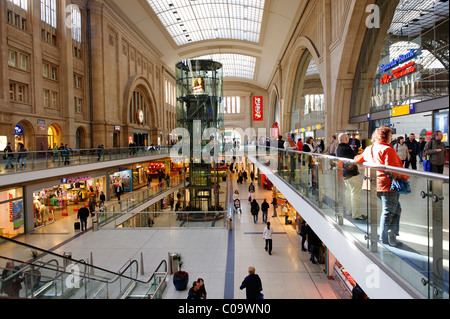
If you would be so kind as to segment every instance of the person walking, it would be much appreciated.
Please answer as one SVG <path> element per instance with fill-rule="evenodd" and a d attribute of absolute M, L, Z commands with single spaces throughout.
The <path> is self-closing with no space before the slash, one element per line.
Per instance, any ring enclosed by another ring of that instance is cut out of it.
<path fill-rule="evenodd" d="M 93 195 L 91 195 L 89 200 L 88 207 L 89 205 L 89 209 L 91 216 L 94 216 L 95 210 L 96 212 L 96 205 L 97 207 L 96 201 Z"/>
<path fill-rule="evenodd" d="M 104 204 L 106 200 L 106 197 L 103 191 L 101 191 L 99 196 L 100 204 Z"/>
<path fill-rule="evenodd" d="M 316 260 L 316 258 L 319 263 L 319 258 L 320 248 L 322 245 L 322 243 L 320 239 L 308 224 L 306 227 L 306 232 L 308 244 L 308 249 L 310 252 L 311 258 L 310 256 L 310 260 L 313 264 L 317 263 L 314 261 Z"/>
<path fill-rule="evenodd" d="M 19 169 L 27 168 L 27 161 L 28 151 L 23 143 L 19 143 L 19 148 L 18 153 L 19 151 L 18 159 L 19 165 Z"/>
<path fill-rule="evenodd" d="M 11 166 L 11 169 L 15 167 L 14 166 L 12 163 L 14 159 L 14 156 L 13 151 L 11 146 L 11 142 L 8 142 L 7 146 L 5 147 L 4 152 L 5 153 L 4 158 L 5 156 L 7 161 L 6 164 L 5 169 L 8 169 L 8 166 Z"/>
<path fill-rule="evenodd" d="M 115 189 L 115 193 L 118 199 L 118 201 L 120 201 L 120 197 L 123 191 L 122 187 L 119 185 L 117 185 Z"/>
<path fill-rule="evenodd" d="M 87 220 L 90 214 L 88 208 L 87 208 L 84 206 L 82 206 L 78 211 L 77 217 L 80 221 L 81 227 L 81 231 L 86 231 L 87 229 Z"/>
<path fill-rule="evenodd" d="M 328 154 L 332 156 L 336 156 L 336 149 L 339 143 L 336 137 L 336 135 L 333 135 L 332 138 L 332 140 L 328 149 Z"/>
<path fill-rule="evenodd" d="M 269 226 L 271 225 L 270 222 L 267 222 L 267 225 L 264 230 L 263 234 L 263 238 L 265 241 L 265 250 L 268 251 L 269 255 L 271 255 L 272 249 L 272 237 L 273 229 Z"/>
<path fill-rule="evenodd" d="M 400 137 L 398 137 L 395 146 L 394 144 L 394 149 L 395 149 L 397 154 L 401 160 L 404 166 L 406 166 L 406 161 L 409 160 L 410 154 L 408 148 L 408 146 L 404 143 L 404 139 L 401 135 Z"/>
<path fill-rule="evenodd" d="M 419 145 L 417 141 L 415 139 L 415 134 L 411 133 L 409 137 L 405 142 L 406 146 L 408 147 L 409 155 L 405 163 L 405 168 L 409 168 L 409 167 L 411 163 L 411 167 L 413 170 L 417 170 L 417 157 L 419 150 Z"/>
<path fill-rule="evenodd" d="M 306 235 L 307 235 L 306 233 L 307 225 L 305 220 L 302 220 L 301 224 L 300 225 L 300 233 L 299 233 L 302 238 L 301 247 L 302 247 L 302 251 L 307 251 L 306 247 L 305 249 Z"/>
<path fill-rule="evenodd" d="M 56 143 L 55 142 L 52 149 L 53 151 L 53 157 L 52 162 L 55 162 L 58 158 L 59 154 L 59 150 L 57 149 L 59 149 Z"/>
<path fill-rule="evenodd" d="M 98 159 L 99 162 L 101 159 L 102 154 L 104 149 L 104 145 L 103 144 L 99 144 L 101 145 L 98 145 L 97 153 Z"/>
<path fill-rule="evenodd" d="M 268 211 L 270 207 L 266 199 L 264 199 L 263 203 L 261 205 L 262 217 L 263 223 L 267 223 L 267 221 Z"/>
<path fill-rule="evenodd" d="M 251 182 L 253 182 L 254 181 L 255 175 L 253 171 L 252 170 L 250 174 Z"/>
<path fill-rule="evenodd" d="M 447 156 L 447 152 L 445 144 L 442 141 L 443 137 L 443 133 L 440 131 L 435 131 L 432 136 L 432 139 L 426 144 L 424 148 L 424 152 L 430 159 L 431 168 L 431 172 L 441 174 L 444 172 L 444 167 Z"/>
<path fill-rule="evenodd" d="M 402 209 L 399 200 L 400 195 L 396 192 L 391 190 L 391 180 L 385 171 L 377 170 L 377 197 L 381 199 L 382 203 L 382 211 L 380 219 L 380 235 L 382 243 L 392 246 L 399 246 L 402 244 L 395 239 L 399 234 L 400 217 Z M 366 148 L 362 154 L 355 157 L 355 162 L 359 164 L 366 162 L 373 163 L 386 166 L 403 167 L 401 160 L 390 143 L 392 139 L 392 130 L 388 127 L 383 126 L 376 129 L 372 136 L 372 145 Z M 408 180 L 409 175 L 397 173 L 390 173 L 395 177 L 399 177 Z"/>
<path fill-rule="evenodd" d="M 273 216 L 271 217 L 277 217 L 277 207 L 278 207 L 276 194 L 273 194 L 273 198 L 271 203 L 273 207 Z"/>
<path fill-rule="evenodd" d="M 248 270 L 249 275 L 245 278 L 240 287 L 240 290 L 246 289 L 246 299 L 260 299 L 261 297 L 261 291 L 263 291 L 262 284 L 260 277 L 255 272 L 255 268 L 251 266 Z"/>
<path fill-rule="evenodd" d="M 361 192 L 360 179 L 355 176 L 359 175 L 359 171 L 357 165 L 349 162 L 343 162 L 343 175 L 344 183 L 346 187 L 346 203 L 347 209 L 352 218 L 357 219 L 366 219 L 361 213 L 360 204 L 360 194 Z M 351 159 L 353 160 L 355 156 L 354 151 L 349 144 L 349 139 L 348 134 L 342 133 L 338 136 L 339 143 L 336 149 L 336 156 L 339 157 Z"/>
<path fill-rule="evenodd" d="M 70 154 L 71 150 L 69 146 L 67 145 L 69 144 L 65 144 L 63 152 L 64 161 L 64 165 L 70 165 Z"/>
<path fill-rule="evenodd" d="M 251 213 L 253 217 L 254 223 L 256 224 L 258 220 L 258 215 L 260 208 L 259 204 L 257 203 L 256 199 L 253 199 L 252 203 L 251 201 Z"/>
<path fill-rule="evenodd" d="M 419 150 L 418 155 L 419 159 L 419 163 L 422 164 L 423 162 L 424 149 L 426 144 L 425 138 L 421 137 L 419 140 Z"/>

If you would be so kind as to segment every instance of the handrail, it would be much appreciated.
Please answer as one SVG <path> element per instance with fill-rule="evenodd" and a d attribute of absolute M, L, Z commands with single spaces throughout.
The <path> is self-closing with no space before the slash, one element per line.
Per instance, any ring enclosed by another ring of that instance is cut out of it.
<path fill-rule="evenodd" d="M 11 242 L 20 246 L 24 246 L 28 248 L 31 248 L 40 250 L 44 252 L 45 253 L 41 254 L 38 258 L 40 258 L 44 255 L 49 254 L 63 259 L 64 260 L 68 259 L 73 261 L 78 262 L 77 260 L 71 259 L 44 249 L 39 248 L 28 244 L 16 241 L 16 240 L 0 236 L 0 239 L 3 240 Z M 105 269 L 101 267 L 88 264 L 85 264 L 88 266 L 102 271 L 113 275 L 114 276 L 118 275 L 118 273 Z M 140 282 L 146 284 L 150 282 L 148 281 L 146 282 L 141 280 L 132 278 L 125 275 L 121 275 L 121 278 L 122 277 Z M 25 264 L 30 262 L 18 261 L 20 260 L 18 260 L 14 260 L 16 261 Z M 6 259 L 13 260 L 13 259 L 8 257 L 0 256 Z M 132 261 L 138 263 L 136 262 L 138 261 L 134 260 Z"/>
<path fill-rule="evenodd" d="M 158 266 L 156 268 L 149 280 L 149 282 L 153 279 L 158 272 L 157 272 L 159 268 L 160 268 L 162 264 L 165 264 L 165 269 L 164 273 L 166 274 L 164 278 L 164 280 L 167 275 L 167 262 L 166 260 L 162 260 Z M 154 293 L 154 295 L 156 295 L 162 286 L 162 281 L 158 286 Z"/>
<path fill-rule="evenodd" d="M 358 164 L 353 160 L 347 158 L 343 158 L 330 155 L 291 150 L 282 149 L 271 147 L 267 147 L 259 146 L 259 148 L 263 148 L 275 150 L 278 152 L 292 153 L 295 154 L 306 155 L 316 157 L 329 158 L 327 159 L 342 161 L 351 162 L 364 167 L 367 167 L 381 170 L 382 169 L 410 175 L 429 178 L 442 180 L 447 183 L 449 183 L 449 176 L 430 172 L 425 172 L 403 168 L 391 166 L 382 165 L 378 164 L 365 162 L 361 164 Z M 263 154 L 259 154 L 255 150 L 254 154 L 249 155 L 265 155 Z M 269 152 L 268 155 L 272 155 Z"/>

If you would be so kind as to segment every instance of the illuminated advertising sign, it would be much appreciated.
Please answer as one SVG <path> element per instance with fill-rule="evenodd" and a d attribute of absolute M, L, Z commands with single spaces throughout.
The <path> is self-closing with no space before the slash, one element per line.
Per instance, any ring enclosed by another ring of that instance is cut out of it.
<path fill-rule="evenodd" d="M 263 121 L 263 97 L 259 96 L 255 96 L 254 98 L 253 96 L 253 120 L 256 121 Z"/>
<path fill-rule="evenodd" d="M 381 73 L 385 72 L 390 69 L 412 58 L 416 56 L 417 52 L 413 49 L 411 49 L 407 54 L 403 55 L 398 55 L 400 56 L 396 59 L 393 59 L 392 61 L 387 64 L 384 64 L 380 66 L 380 71 Z"/>

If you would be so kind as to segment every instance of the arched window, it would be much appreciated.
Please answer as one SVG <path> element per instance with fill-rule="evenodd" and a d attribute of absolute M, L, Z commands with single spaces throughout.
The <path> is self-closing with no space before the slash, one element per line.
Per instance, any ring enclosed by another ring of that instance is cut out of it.
<path fill-rule="evenodd" d="M 148 103 L 143 93 L 137 90 L 135 90 L 132 95 L 131 102 L 130 100 L 129 115 L 129 119 L 130 123 L 144 126 L 148 124 L 147 111 Z"/>

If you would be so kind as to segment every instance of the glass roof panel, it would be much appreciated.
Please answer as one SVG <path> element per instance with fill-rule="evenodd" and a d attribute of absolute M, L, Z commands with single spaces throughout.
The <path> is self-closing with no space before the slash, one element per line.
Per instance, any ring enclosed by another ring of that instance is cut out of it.
<path fill-rule="evenodd" d="M 249 79 L 253 80 L 255 71 L 256 62 L 256 58 L 249 56 L 237 54 L 212 54 L 195 58 L 194 60 L 210 59 L 217 62 L 221 63 L 223 66 L 223 73 L 224 77 L 236 77 Z"/>
<path fill-rule="evenodd" d="M 197 41 L 216 39 L 228 39 L 243 40 L 258 43 L 260 39 L 260 34 L 265 0 L 177 0 L 147 0 L 147 1 L 178 46 Z"/>

